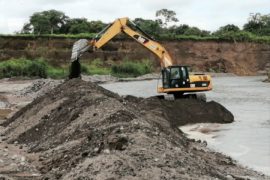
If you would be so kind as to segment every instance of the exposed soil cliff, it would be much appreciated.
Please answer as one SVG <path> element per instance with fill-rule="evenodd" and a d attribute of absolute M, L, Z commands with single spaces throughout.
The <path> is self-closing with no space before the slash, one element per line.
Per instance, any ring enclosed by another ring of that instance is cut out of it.
<path fill-rule="evenodd" d="M 178 64 L 190 65 L 195 71 L 205 71 L 224 72 L 235 73 L 239 75 L 251 75 L 263 71 L 265 71 L 270 62 L 270 44 L 264 44 L 241 42 L 228 42 L 206 41 L 186 41 L 165 41 L 161 42 L 171 54 Z M 75 40 L 73 39 L 49 38 L 28 38 L 22 37 L 18 38 L 6 37 L 0 37 L 0 60 L 7 60 L 5 59 L 24 57 L 32 59 L 43 57 L 53 64 L 61 64 L 69 62 L 72 46 Z M 114 61 L 121 61 L 124 59 L 138 60 L 145 59 L 151 59 L 154 61 L 157 68 L 159 67 L 158 59 L 150 52 L 146 49 L 142 47 L 131 39 L 125 40 L 114 40 L 107 44 L 103 49 L 91 54 L 86 53 L 81 60 L 88 61 L 98 58 L 105 61 L 109 66 Z"/>

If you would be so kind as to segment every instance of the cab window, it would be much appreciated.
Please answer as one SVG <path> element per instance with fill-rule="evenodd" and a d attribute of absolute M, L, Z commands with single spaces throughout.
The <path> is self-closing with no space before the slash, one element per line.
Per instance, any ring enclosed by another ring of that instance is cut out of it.
<path fill-rule="evenodd" d="M 184 80 L 187 79 L 187 72 L 186 68 L 182 67 L 181 66 L 182 75 Z"/>
<path fill-rule="evenodd" d="M 168 88 L 169 88 L 169 70 L 167 69 L 165 69 L 162 71 L 163 75 L 163 87 Z"/>
<path fill-rule="evenodd" d="M 171 68 L 171 79 L 180 79 L 180 75 L 179 68 L 177 67 L 173 68 Z"/>

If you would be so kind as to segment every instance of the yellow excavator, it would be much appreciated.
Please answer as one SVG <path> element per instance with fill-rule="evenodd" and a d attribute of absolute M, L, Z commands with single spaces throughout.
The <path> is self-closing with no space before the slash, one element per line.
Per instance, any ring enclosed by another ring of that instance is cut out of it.
<path fill-rule="evenodd" d="M 82 39 L 75 42 L 73 46 L 71 60 L 71 66 L 69 78 L 76 78 L 80 77 L 80 66 L 79 59 L 83 53 L 87 51 L 92 52 L 100 48 L 104 45 L 114 37 L 120 33 L 124 33 L 132 38 L 144 47 L 148 49 L 153 53 L 159 58 L 162 69 L 161 76 L 162 74 L 162 86 L 157 88 L 158 93 L 166 93 L 171 95 L 175 98 L 181 97 L 187 93 L 207 91 L 212 90 L 212 83 L 210 75 L 199 74 L 191 75 L 188 70 L 188 66 L 178 65 L 174 62 L 169 54 L 165 48 L 160 44 L 152 38 L 139 27 L 134 23 L 127 18 L 119 18 L 105 28 L 99 33 L 98 33 L 94 39 L 90 40 Z"/>

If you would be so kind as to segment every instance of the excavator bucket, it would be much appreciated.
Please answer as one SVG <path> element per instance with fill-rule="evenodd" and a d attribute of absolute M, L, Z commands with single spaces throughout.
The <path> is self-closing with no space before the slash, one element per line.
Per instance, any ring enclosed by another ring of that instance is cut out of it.
<path fill-rule="evenodd" d="M 76 78 L 82 77 L 81 76 L 81 66 L 79 60 L 82 54 L 90 49 L 89 41 L 85 39 L 81 39 L 77 41 L 76 41 L 73 46 L 72 50 L 71 61 L 70 71 L 69 75 L 69 79 Z"/>
<path fill-rule="evenodd" d="M 71 62 L 78 60 L 79 58 L 82 54 L 90 49 L 90 45 L 88 40 L 84 39 L 81 39 L 77 41 L 73 44 L 71 59 Z"/>

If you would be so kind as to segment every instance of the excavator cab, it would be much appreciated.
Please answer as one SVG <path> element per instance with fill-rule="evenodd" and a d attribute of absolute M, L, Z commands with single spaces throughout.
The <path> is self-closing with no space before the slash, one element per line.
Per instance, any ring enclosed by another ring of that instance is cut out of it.
<path fill-rule="evenodd" d="M 202 74 L 198 74 L 192 75 L 189 72 L 189 67 L 187 66 L 176 65 L 172 66 L 169 66 L 162 69 L 162 86 L 157 88 L 159 93 L 163 93 L 172 94 L 178 97 L 180 97 L 187 93 L 197 92 L 208 91 L 212 89 L 212 85 L 211 78 L 209 75 Z"/>
<path fill-rule="evenodd" d="M 190 82 L 189 78 L 188 67 L 186 66 L 170 66 L 168 67 L 163 69 L 162 72 L 162 78 L 163 88 L 177 88 L 190 87 Z"/>

